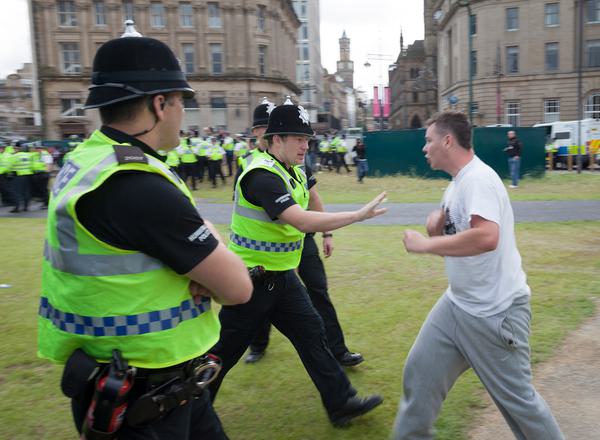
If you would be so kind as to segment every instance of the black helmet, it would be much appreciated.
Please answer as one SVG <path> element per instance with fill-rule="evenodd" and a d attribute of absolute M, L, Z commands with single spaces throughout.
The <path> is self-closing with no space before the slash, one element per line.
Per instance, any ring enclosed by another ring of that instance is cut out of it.
<path fill-rule="evenodd" d="M 188 83 L 177 59 L 169 47 L 161 41 L 145 37 L 124 37 L 108 41 L 99 48 L 95 56 L 93 64 L 92 84 L 89 88 L 90 93 L 83 108 L 87 109 L 100 107 L 146 95 L 151 95 L 179 91 L 183 92 L 185 98 L 191 98 L 195 93 Z"/>
<path fill-rule="evenodd" d="M 267 127 L 268 123 L 269 116 L 272 110 L 276 107 L 274 103 L 270 102 L 265 96 L 261 103 L 254 110 L 253 118 L 252 129 L 259 127 Z"/>
<path fill-rule="evenodd" d="M 294 105 L 289 96 L 284 103 L 271 111 L 269 118 L 267 128 L 264 134 L 265 137 L 276 135 L 298 135 L 313 136 L 314 132 L 310 124 L 310 117 L 307 111 L 301 106 Z"/>

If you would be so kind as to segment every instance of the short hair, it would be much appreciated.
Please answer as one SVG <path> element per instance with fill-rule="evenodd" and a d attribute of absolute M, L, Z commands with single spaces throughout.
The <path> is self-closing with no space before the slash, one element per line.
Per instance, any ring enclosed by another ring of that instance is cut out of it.
<path fill-rule="evenodd" d="M 434 124 L 437 132 L 444 135 L 450 133 L 454 136 L 458 144 L 463 148 L 468 150 L 472 148 L 471 141 L 471 127 L 464 113 L 452 111 L 447 111 L 438 113 L 425 122 L 427 127 L 428 127 Z"/>
<path fill-rule="evenodd" d="M 271 147 L 273 144 L 273 138 L 275 135 L 266 135 L 268 136 L 263 136 L 266 140 L 269 147 Z M 279 134 L 281 135 L 276 135 L 278 136 L 284 140 L 289 136 L 286 134 Z"/>
<path fill-rule="evenodd" d="M 143 96 L 141 97 L 104 106 L 99 108 L 100 118 L 103 125 L 122 122 L 133 121 L 146 106 L 153 112 L 153 96 Z"/>

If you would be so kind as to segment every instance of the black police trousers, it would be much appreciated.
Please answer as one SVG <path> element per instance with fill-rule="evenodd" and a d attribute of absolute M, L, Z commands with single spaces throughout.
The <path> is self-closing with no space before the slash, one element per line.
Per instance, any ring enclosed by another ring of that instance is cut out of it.
<path fill-rule="evenodd" d="M 248 303 L 232 306 L 222 306 L 219 316 L 221 327 L 220 340 L 211 351 L 222 359 L 223 364 L 221 373 L 217 379 L 210 384 L 209 388 L 214 399 L 225 375 L 238 361 L 245 351 L 259 327 L 265 320 L 269 320 L 274 326 L 292 342 L 305 368 L 319 392 L 323 404 L 330 415 L 341 408 L 349 398 L 356 394 L 342 368 L 330 350 L 325 335 L 323 322 L 313 306 L 304 287 L 292 269 L 255 282 L 253 294 Z"/>
<path fill-rule="evenodd" d="M 186 404 L 175 409 L 162 418 L 143 427 L 133 428 L 125 421 L 118 433 L 118 440 L 194 440 L 198 439 L 207 440 L 229 440 L 223 429 L 221 423 L 212 406 L 209 393 L 206 389 L 203 393 Z M 77 430 L 81 433 L 82 426 L 91 400 L 93 389 L 84 396 L 79 398 L 71 399 L 72 412 Z M 146 379 L 136 379 L 131 390 L 128 402 L 129 407 L 143 394 L 147 392 Z"/>
<path fill-rule="evenodd" d="M 327 280 L 324 266 L 319 254 L 319 250 L 314 238 L 314 234 L 306 234 L 304 241 L 304 246 L 298 270 L 300 278 L 304 284 L 313 305 L 323 320 L 328 344 L 335 357 L 338 358 L 349 351 L 345 343 L 344 336 L 334 306 L 331 301 L 328 291 Z M 265 351 L 269 341 L 269 336 L 271 325 L 269 321 L 265 320 L 264 324 L 260 327 L 250 345 L 251 352 L 261 352 Z"/>

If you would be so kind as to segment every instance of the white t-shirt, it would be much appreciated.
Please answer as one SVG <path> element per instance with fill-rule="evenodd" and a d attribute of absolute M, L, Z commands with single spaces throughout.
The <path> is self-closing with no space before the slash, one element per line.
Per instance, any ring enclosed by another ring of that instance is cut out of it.
<path fill-rule="evenodd" d="M 530 289 L 526 282 L 526 276 L 521 265 L 521 258 L 516 245 L 513 210 L 506 190 L 498 175 L 487 165 L 475 156 L 455 177 L 446 190 L 442 202 L 442 208 L 446 215 L 446 223 L 444 227 L 444 235 L 450 235 L 470 229 L 471 216 L 476 215 L 499 224 L 499 240 L 496 250 L 469 257 L 445 257 L 446 269 L 449 281 L 449 286 L 446 292 L 450 300 L 466 312 L 475 316 L 490 316 L 504 311 L 519 297 L 530 295 Z"/>

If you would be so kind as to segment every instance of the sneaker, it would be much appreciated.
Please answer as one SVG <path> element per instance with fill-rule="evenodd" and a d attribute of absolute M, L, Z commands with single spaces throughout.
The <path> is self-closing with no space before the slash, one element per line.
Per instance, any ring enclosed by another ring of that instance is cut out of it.
<path fill-rule="evenodd" d="M 255 351 L 251 351 L 246 357 L 245 359 L 245 363 L 255 363 L 257 362 L 264 357 L 265 353 L 265 351 L 261 351 L 259 352 Z"/>
<path fill-rule="evenodd" d="M 383 398 L 379 395 L 373 395 L 368 397 L 362 398 L 355 396 L 349 398 L 342 408 L 330 414 L 331 423 L 336 427 L 343 427 L 348 425 L 352 419 L 360 416 L 372 410 L 383 402 Z"/>
<path fill-rule="evenodd" d="M 514 189 L 519 187 L 515 185 L 510 184 L 512 185 L 509 185 L 509 188 Z"/>
<path fill-rule="evenodd" d="M 359 353 L 347 351 L 342 355 L 337 358 L 338 362 L 343 366 L 349 367 L 351 366 L 355 366 L 363 362 L 364 360 L 363 356 Z"/>

